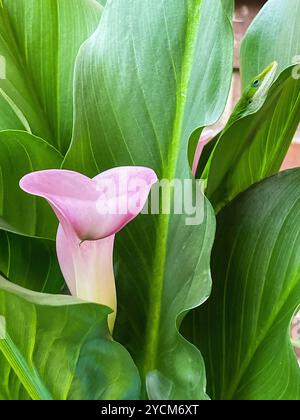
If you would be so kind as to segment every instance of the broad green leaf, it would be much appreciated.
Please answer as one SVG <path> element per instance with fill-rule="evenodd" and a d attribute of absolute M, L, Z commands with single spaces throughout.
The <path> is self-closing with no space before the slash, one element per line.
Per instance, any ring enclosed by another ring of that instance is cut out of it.
<path fill-rule="evenodd" d="M 19 187 L 19 181 L 25 174 L 39 170 L 60 168 L 62 161 L 62 155 L 55 149 L 43 140 L 28 133 L 20 131 L 2 131 L 0 134 L 0 228 L 12 232 L 31 236 L 54 239 L 55 238 L 58 222 L 52 210 L 44 200 L 31 196 L 23 192 Z"/>
<path fill-rule="evenodd" d="M 92 176 L 110 167 L 121 165 L 143 165 L 153 168 L 161 179 L 191 179 L 187 156 L 188 141 L 193 131 L 217 120 L 224 109 L 231 78 L 233 44 L 232 27 L 220 0 L 169 0 L 154 2 L 148 0 L 114 0 L 107 3 L 97 31 L 84 45 L 78 56 L 75 73 L 75 121 L 72 144 L 64 165 Z M 138 364 L 151 399 L 201 399 L 206 398 L 203 362 L 200 353 L 178 334 L 178 328 L 187 311 L 203 302 L 210 293 L 209 257 L 214 235 L 214 217 L 210 205 L 204 200 L 203 210 L 204 216 L 203 223 L 198 226 L 185 226 L 186 215 L 141 216 L 117 237 L 116 250 L 119 315 L 116 330 L 117 338 L 129 348 Z"/>
<path fill-rule="evenodd" d="M 166 175 L 165 162 L 170 155 L 170 147 L 174 143 L 172 154 L 178 153 L 180 138 L 173 139 L 178 130 L 182 137 L 189 137 L 196 128 L 203 127 L 216 121 L 225 107 L 231 76 L 233 34 L 230 23 L 219 0 L 186 0 L 164 0 L 159 2 L 155 8 L 150 0 L 143 2 L 114 0 L 107 5 L 97 31 L 82 48 L 77 60 L 75 87 L 75 124 L 71 148 L 67 156 L 65 166 L 75 166 L 83 172 L 93 175 L 111 164 L 131 164 L 138 160 L 155 168 L 159 175 Z"/>
<path fill-rule="evenodd" d="M 55 242 L 22 236 L 3 231 L 0 231 L 0 272 L 12 282 L 21 286 L 38 292 L 51 293 L 59 293 L 63 291 L 64 287 L 64 280 L 57 261 L 55 246 Z"/>
<path fill-rule="evenodd" d="M 242 83 L 244 87 L 270 63 L 276 60 L 279 64 L 278 74 L 293 64 L 300 61 L 300 0 L 269 0 L 255 19 L 249 28 L 244 38 L 241 49 L 241 63 Z M 298 75 L 300 79 L 300 72 L 298 71 Z"/>
<path fill-rule="evenodd" d="M 71 297 L 40 294 L 23 289 L 0 278 L 0 400 L 25 400 L 29 399 L 40 400 L 91 400 L 114 399 L 138 399 L 140 390 L 140 382 L 137 370 L 126 350 L 119 344 L 111 340 L 108 332 L 107 317 L 110 310 L 103 306 L 85 303 Z"/>
<path fill-rule="evenodd" d="M 276 400 L 293 399 L 300 400 L 300 371 L 290 340 L 290 323 L 300 302 L 300 170 L 296 169 L 279 174 L 254 186 L 239 196 L 219 214 L 217 221 L 217 234 L 212 259 L 213 293 L 208 302 L 196 311 L 189 319 L 188 330 L 192 324 L 194 340 L 204 354 L 207 370 L 209 395 L 216 399 Z"/>
<path fill-rule="evenodd" d="M 293 78 L 292 74 L 294 67 L 285 70 L 271 88 L 266 101 L 262 108 L 254 114 L 243 117 L 221 133 L 217 141 L 217 145 L 213 152 L 206 193 L 217 212 L 242 191 L 246 190 L 252 184 L 278 172 L 285 157 L 300 121 L 300 81 Z"/>
<path fill-rule="evenodd" d="M 0 88 L 24 117 L 32 133 L 43 138 L 63 152 L 67 150 L 71 138 L 72 118 L 73 69 L 76 56 L 81 45 L 97 27 L 102 8 L 95 0 L 3 0 L 0 5 L 0 54 L 6 59 L 6 80 L 0 80 Z"/>

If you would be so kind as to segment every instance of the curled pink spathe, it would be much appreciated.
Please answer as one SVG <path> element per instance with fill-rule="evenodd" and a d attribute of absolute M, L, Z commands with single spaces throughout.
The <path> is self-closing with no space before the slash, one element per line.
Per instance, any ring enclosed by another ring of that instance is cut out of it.
<path fill-rule="evenodd" d="M 108 306 L 114 311 L 109 317 L 109 325 L 112 332 L 115 319 L 117 306 L 114 274 L 113 269 L 113 248 L 115 234 L 138 215 L 143 209 L 152 186 L 157 182 L 157 177 L 152 169 L 140 167 L 119 167 L 104 172 L 92 179 L 76 172 L 64 170 L 49 170 L 34 172 L 23 177 L 20 182 L 20 186 L 26 193 L 45 198 L 52 207 L 60 222 L 57 234 L 56 246 L 58 258 L 62 272 L 72 294 L 84 300 L 98 303 Z"/>

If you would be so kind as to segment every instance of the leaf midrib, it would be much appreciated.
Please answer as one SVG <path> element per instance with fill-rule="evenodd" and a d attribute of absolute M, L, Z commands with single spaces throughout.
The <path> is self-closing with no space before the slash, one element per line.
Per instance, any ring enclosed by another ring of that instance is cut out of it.
<path fill-rule="evenodd" d="M 13 341 L 9 335 L 7 334 L 4 340 L 0 340 L 0 349 L 9 364 L 14 372 L 17 376 L 32 400 L 53 400 L 53 398 L 41 379 L 35 369 L 29 367 L 26 361 Z"/>
<path fill-rule="evenodd" d="M 159 334 L 162 303 L 164 286 L 165 268 L 167 257 L 167 247 L 170 219 L 170 215 L 160 215 L 156 233 L 157 243 L 155 248 L 153 277 L 148 315 L 148 323 L 146 333 L 146 339 L 144 365 L 144 375 L 154 370 L 156 366 L 158 345 L 159 345 Z M 171 180 L 175 177 L 180 148 L 182 137 L 183 126 L 187 100 L 187 96 L 196 46 L 198 31 L 201 15 L 201 10 L 202 0 L 197 0 L 192 8 L 188 3 L 188 18 L 186 36 L 185 48 L 183 56 L 183 60 L 181 80 L 176 93 L 177 103 L 170 147 L 169 160 L 163 171 L 162 178 Z"/>

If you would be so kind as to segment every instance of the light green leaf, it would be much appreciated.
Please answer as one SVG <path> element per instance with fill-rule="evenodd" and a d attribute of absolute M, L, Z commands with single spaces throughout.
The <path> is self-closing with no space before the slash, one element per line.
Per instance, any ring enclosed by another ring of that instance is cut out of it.
<path fill-rule="evenodd" d="M 71 139 L 72 119 L 73 68 L 76 56 L 81 45 L 97 27 L 102 7 L 94 0 L 3 0 L 0 5 L 0 54 L 6 59 L 6 80 L 0 80 L 0 88 L 10 99 L 15 107 L 23 116 L 32 133 L 45 139 L 64 153 L 67 149 Z"/>
<path fill-rule="evenodd" d="M 20 131 L 2 131 L 0 134 L 0 228 L 11 232 L 23 234 L 29 236 L 54 239 L 55 237 L 58 224 L 56 217 L 48 204 L 43 200 L 29 195 L 25 193 L 20 189 L 19 184 L 20 179 L 26 174 L 38 170 L 60 168 L 62 161 L 62 155 L 55 149 L 43 140 L 28 133 Z"/>
<path fill-rule="evenodd" d="M 107 322 L 108 308 L 98 305 L 84 303 L 71 297 L 38 294 L 16 286 L 0 278 L 0 400 L 25 400 L 29 399 L 40 400 L 90 400 L 113 399 L 138 399 L 140 390 L 140 382 L 137 370 L 126 350 L 119 344 L 112 341 L 108 333 Z"/>
<path fill-rule="evenodd" d="M 244 87 L 270 63 L 276 60 L 279 64 L 278 72 L 279 74 L 285 69 L 293 64 L 300 61 L 300 0 L 269 0 L 255 19 L 249 28 L 244 38 L 241 49 L 241 63 L 242 83 Z M 300 79 L 300 70 L 298 74 Z"/>
<path fill-rule="evenodd" d="M 211 298 L 189 318 L 190 325 L 185 326 L 190 330 L 194 325 L 192 336 L 204 355 L 208 375 L 209 395 L 216 399 L 269 400 L 300 399 L 300 371 L 290 339 L 290 324 L 296 310 L 300 303 L 300 170 L 296 169 L 279 174 L 256 185 L 239 196 L 219 214 L 217 221 L 217 234 L 212 258 L 213 292 Z"/>
<path fill-rule="evenodd" d="M 92 176 L 110 167 L 122 165 L 143 165 L 153 168 L 161 179 L 192 179 L 187 158 L 188 141 L 193 131 L 217 120 L 224 109 L 231 78 L 233 47 L 232 29 L 227 15 L 220 0 L 162 0 L 155 3 L 149 0 L 114 0 L 106 4 L 98 30 L 81 49 L 76 66 L 75 89 L 75 124 L 71 148 L 65 162 L 65 167 L 72 168 Z M 210 293 L 209 257 L 214 235 L 214 217 L 210 205 L 204 200 L 204 218 L 201 226 L 185 226 L 185 215 L 141 216 L 118 236 L 116 246 L 119 315 L 116 330 L 119 340 L 130 349 L 147 385 L 149 398 L 157 399 L 201 399 L 206 398 L 204 369 L 200 353 L 179 335 L 178 328 L 186 312 L 204 301 Z"/>
<path fill-rule="evenodd" d="M 64 287 L 64 280 L 57 261 L 55 246 L 55 242 L 22 236 L 3 231 L 0 231 L 0 272 L 12 282 L 21 286 L 38 292 L 53 293 L 59 293 L 63 291 Z"/>
<path fill-rule="evenodd" d="M 216 141 L 217 145 L 213 152 L 209 174 L 206 193 L 217 212 L 227 203 L 251 185 L 279 171 L 300 121 L 300 81 L 292 77 L 293 67 L 285 70 L 271 88 L 264 106 L 256 113 L 243 117 L 224 130 Z"/>

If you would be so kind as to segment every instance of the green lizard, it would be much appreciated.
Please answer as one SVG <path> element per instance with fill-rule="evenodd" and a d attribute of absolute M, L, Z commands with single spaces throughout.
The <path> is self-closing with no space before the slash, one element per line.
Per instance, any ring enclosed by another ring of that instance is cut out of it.
<path fill-rule="evenodd" d="M 260 74 L 253 79 L 251 83 L 246 89 L 243 93 L 242 97 L 236 106 L 227 124 L 225 130 L 230 125 L 242 117 L 249 115 L 259 110 L 264 103 L 266 99 L 269 90 L 275 78 L 278 66 L 278 62 L 274 61 Z"/>
<path fill-rule="evenodd" d="M 269 90 L 275 78 L 278 66 L 278 62 L 274 61 L 263 72 L 253 79 L 251 83 L 245 90 L 240 100 L 237 104 L 223 131 L 225 131 L 233 124 L 241 118 L 254 113 L 261 108 L 265 101 Z M 210 156 L 204 167 L 201 178 L 205 180 L 207 179 L 214 151 L 217 146 L 220 136 L 217 136 L 211 143 L 206 146 L 211 151 Z"/>

